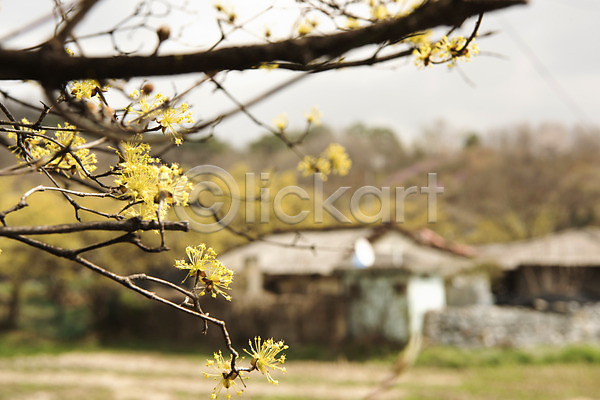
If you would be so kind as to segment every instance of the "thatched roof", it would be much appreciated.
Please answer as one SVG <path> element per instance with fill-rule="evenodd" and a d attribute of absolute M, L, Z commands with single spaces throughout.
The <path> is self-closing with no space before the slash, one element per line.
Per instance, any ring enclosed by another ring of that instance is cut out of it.
<path fill-rule="evenodd" d="M 420 273 L 435 273 L 450 274 L 471 265 L 472 261 L 465 256 L 466 248 L 448 244 L 439 237 L 426 233 L 415 235 L 393 226 L 380 226 L 378 227 L 357 227 L 344 229 L 318 230 L 280 233 L 267 236 L 261 240 L 233 249 L 218 258 L 226 265 L 237 272 L 241 272 L 249 258 L 255 258 L 261 271 L 268 274 L 309 274 L 328 275 L 337 270 L 354 268 L 353 261 L 354 244 L 360 238 L 365 238 L 370 241 L 375 251 L 375 265 L 371 268 L 401 268 Z"/>
<path fill-rule="evenodd" d="M 600 228 L 589 228 L 577 230 L 567 230 L 550 235 L 525 241 L 514 242 L 506 244 L 496 244 L 479 247 L 479 258 L 483 261 L 493 262 L 506 269 L 514 269 L 521 265 L 558 266 L 600 266 Z"/>

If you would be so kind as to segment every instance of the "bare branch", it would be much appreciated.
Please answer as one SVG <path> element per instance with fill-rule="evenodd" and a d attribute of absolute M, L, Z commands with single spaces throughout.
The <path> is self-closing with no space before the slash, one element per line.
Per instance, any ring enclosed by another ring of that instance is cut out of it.
<path fill-rule="evenodd" d="M 79 8 L 75 14 L 71 19 L 67 20 L 65 24 L 59 32 L 55 36 L 50 43 L 56 50 L 60 50 L 62 53 L 62 47 L 67 38 L 70 36 L 74 28 L 80 23 L 90 10 L 97 2 L 99 0 L 80 0 Z"/>
<path fill-rule="evenodd" d="M 163 229 L 169 231 L 183 231 L 185 232 L 189 230 L 188 223 L 179 221 L 164 221 L 160 223 L 156 221 L 141 220 L 140 218 L 136 217 L 121 221 L 112 220 L 84 222 L 69 224 L 50 225 L 28 226 L 8 226 L 0 227 L 0 236 L 10 236 L 28 234 L 40 235 L 49 234 L 61 234 L 86 231 L 123 231 L 127 232 L 142 231 L 147 231 Z"/>

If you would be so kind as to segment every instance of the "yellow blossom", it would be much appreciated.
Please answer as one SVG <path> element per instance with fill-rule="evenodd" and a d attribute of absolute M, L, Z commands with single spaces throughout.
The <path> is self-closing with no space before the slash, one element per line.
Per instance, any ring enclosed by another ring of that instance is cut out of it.
<path fill-rule="evenodd" d="M 183 269 L 190 269 L 189 273 L 184 280 L 185 281 L 188 277 L 197 272 L 205 270 L 207 266 L 216 260 L 217 253 L 211 248 L 207 248 L 205 244 L 201 244 L 195 247 L 189 246 L 186 247 L 186 253 L 190 262 L 183 260 L 177 260 L 175 266 L 176 268 Z"/>
<path fill-rule="evenodd" d="M 236 379 L 247 379 L 243 377 L 241 372 L 235 372 L 231 370 L 231 360 L 232 356 L 230 355 L 229 361 L 226 362 L 220 350 L 218 353 L 213 353 L 213 358 L 206 361 L 206 366 L 217 370 L 216 373 L 203 372 L 203 376 L 206 378 L 215 380 L 217 383 L 211 395 L 211 399 L 218 399 L 219 396 L 222 390 L 225 389 L 227 399 L 231 398 L 230 390 L 235 390 L 236 383 Z M 243 388 L 236 391 L 238 395 L 241 395 Z"/>
<path fill-rule="evenodd" d="M 450 39 L 446 36 L 435 43 L 430 42 L 425 36 L 421 39 L 417 37 L 407 39 L 407 41 L 414 43 L 416 47 L 413 53 L 415 56 L 415 64 L 420 67 L 425 67 L 436 64 L 446 63 L 450 68 L 456 65 L 457 60 L 469 61 L 471 57 L 479 53 L 479 49 L 476 43 L 472 39 L 467 45 L 467 39 L 461 36 L 456 36 Z"/>
<path fill-rule="evenodd" d="M 436 44 L 440 53 L 440 57 L 444 59 L 443 61 L 449 61 L 448 66 L 452 67 L 456 64 L 456 60 L 469 61 L 472 55 L 478 54 L 479 50 L 478 45 L 472 40 L 467 46 L 467 39 L 461 36 L 457 36 L 449 39 L 445 36 Z"/>
<path fill-rule="evenodd" d="M 208 266 L 204 272 L 204 276 L 201 281 L 206 285 L 200 293 L 201 296 L 209 292 L 214 299 L 218 295 L 222 295 L 225 299 L 231 301 L 231 296 L 224 290 L 231 290 L 230 285 L 233 279 L 233 271 L 224 266 L 220 261 L 217 260 Z"/>
<path fill-rule="evenodd" d="M 251 362 L 252 369 L 256 369 L 264 375 L 270 383 L 277 385 L 278 381 L 272 378 L 270 372 L 275 370 L 279 370 L 285 373 L 285 368 L 280 366 L 284 363 L 286 358 L 283 354 L 278 357 L 279 353 L 289 348 L 283 341 L 276 342 L 271 338 L 262 342 L 260 337 L 254 337 L 254 343 L 249 340 L 250 350 L 243 350 L 252 357 Z"/>
<path fill-rule="evenodd" d="M 85 176 L 82 166 L 88 172 L 93 172 L 96 168 L 96 155 L 86 148 L 82 148 L 60 156 L 47 165 L 52 166 L 58 169 L 69 170 L 76 170 L 82 178 Z M 68 130 L 59 130 L 55 132 L 55 140 L 63 146 L 69 146 L 72 148 L 84 145 L 87 141 L 76 133 L 76 128 L 66 122 L 63 128 L 59 123 L 58 128 L 70 129 Z M 53 154 L 61 151 L 61 147 L 56 142 L 48 141 L 46 147 Z M 73 158 L 73 155 L 78 158 Z"/>
<path fill-rule="evenodd" d="M 305 113 L 304 115 L 308 123 L 313 124 L 319 126 L 321 123 L 322 114 L 319 109 L 315 106 L 316 107 L 312 107 L 310 111 Z"/>
<path fill-rule="evenodd" d="M 20 128 L 20 133 L 9 133 L 8 137 L 16 140 L 17 136 L 21 136 L 20 143 L 21 147 L 16 147 L 14 151 L 22 158 L 28 157 L 34 160 L 41 160 L 40 165 L 44 165 L 46 168 L 73 172 L 77 171 L 82 179 L 86 176 L 85 171 L 92 172 L 96 169 L 96 155 L 86 148 L 72 149 L 85 145 L 86 140 L 77 133 L 77 128 L 65 122 L 64 126 L 58 125 L 59 130 L 54 131 L 54 137 L 47 135 L 45 130 L 37 130 L 24 126 Z M 21 119 L 22 124 L 31 124 L 27 119 Z M 72 151 L 62 153 L 65 147 L 70 147 Z"/>
<path fill-rule="evenodd" d="M 173 137 L 176 144 L 178 145 L 182 143 L 181 134 L 177 130 L 176 125 L 183 123 L 193 123 L 193 119 L 189 110 L 188 112 L 188 104 L 184 103 L 177 108 L 173 108 L 169 107 L 161 111 L 155 120 L 162 126 L 162 132 L 167 134 Z"/>
<path fill-rule="evenodd" d="M 194 123 L 193 119 L 187 103 L 183 103 L 177 107 L 173 107 L 168 104 L 168 98 L 160 93 L 157 93 L 151 100 L 147 93 L 140 94 L 137 90 L 132 92 L 130 97 L 136 100 L 136 107 L 130 107 L 129 111 L 140 115 L 135 119 L 138 124 L 143 122 L 147 125 L 149 121 L 154 121 L 162 127 L 162 132 L 172 137 L 174 141 L 177 145 L 181 144 L 182 140 L 178 125 L 185 123 Z"/>
<path fill-rule="evenodd" d="M 288 118 L 286 113 L 282 113 L 274 118 L 272 122 L 276 129 L 280 132 L 282 132 L 287 128 L 288 124 Z"/>
<path fill-rule="evenodd" d="M 124 160 L 119 165 L 119 175 L 114 183 L 125 189 L 125 195 L 129 196 L 138 205 L 127 209 L 128 213 L 146 219 L 157 219 L 158 212 L 161 219 L 165 217 L 169 208 L 174 204 L 186 206 L 192 186 L 185 176 L 181 176 L 182 172 L 177 163 L 170 166 L 161 165 L 158 160 L 149 156 L 150 145 L 142 143 L 122 143 L 123 153 L 119 153 Z"/>
<path fill-rule="evenodd" d="M 374 19 L 378 20 L 382 20 L 387 19 L 390 15 L 388 10 L 385 5 L 381 4 L 372 7 L 371 12 Z"/>
<path fill-rule="evenodd" d="M 45 130 L 36 130 L 28 127 L 22 126 L 19 134 L 12 132 L 8 132 L 8 137 L 17 141 L 17 138 L 20 138 L 20 143 L 23 148 L 16 147 L 13 151 L 21 158 L 31 157 L 33 159 L 41 159 L 46 156 L 50 155 L 51 152 L 45 146 L 43 139 L 46 132 Z M 22 124 L 32 124 L 25 117 L 21 121 Z M 26 151 L 26 155 L 22 153 Z"/>
<path fill-rule="evenodd" d="M 430 42 L 426 42 L 414 49 L 413 53 L 415 56 L 415 64 L 420 67 L 427 67 L 431 65 L 432 57 L 434 53 L 434 48 Z"/>
<path fill-rule="evenodd" d="M 333 143 L 328 146 L 324 153 L 324 157 L 330 162 L 332 172 L 341 176 L 343 176 L 347 174 L 351 166 L 351 161 L 348 156 L 346 152 L 344 147 L 337 143 Z"/>
<path fill-rule="evenodd" d="M 139 117 L 135 119 L 138 124 L 144 121 L 148 121 L 155 120 L 159 111 L 159 109 L 166 99 L 166 97 L 160 93 L 157 93 L 151 100 L 148 94 L 144 93 L 140 94 L 136 89 L 130 95 L 131 98 L 136 101 L 137 107 L 130 107 L 129 111 L 139 115 Z"/>
<path fill-rule="evenodd" d="M 298 166 L 298 170 L 303 172 L 303 176 L 308 176 L 317 173 L 323 174 L 323 178 L 326 179 L 326 177 L 331 171 L 331 166 L 329 162 L 325 159 L 321 157 L 316 158 L 308 155 L 306 155 L 303 160 L 299 162 Z"/>
<path fill-rule="evenodd" d="M 299 25 L 297 29 L 298 34 L 301 36 L 307 35 L 313 31 L 316 25 L 310 21 L 305 19 Z"/>
<path fill-rule="evenodd" d="M 229 23 L 232 24 L 236 21 L 237 17 L 237 15 L 231 6 L 224 6 L 222 3 L 218 2 L 220 3 L 215 3 L 214 6 L 217 11 L 225 16 L 225 20 Z"/>
<path fill-rule="evenodd" d="M 342 176 L 347 174 L 351 166 L 351 161 L 342 145 L 335 143 L 331 143 L 328 147 L 320 156 L 316 158 L 308 155 L 298 164 L 298 170 L 303 172 L 303 176 L 307 176 L 316 173 L 322 173 L 324 179 L 331 173 L 337 174 Z"/>
<path fill-rule="evenodd" d="M 195 275 L 198 277 L 198 283 L 203 286 L 198 287 L 200 290 L 200 295 L 205 295 L 208 291 L 214 299 L 217 295 L 221 295 L 228 300 L 232 299 L 224 290 L 230 290 L 230 285 L 233 279 L 233 271 L 228 268 L 216 259 L 216 252 L 211 248 L 207 248 L 205 243 L 195 247 L 187 246 L 186 251 L 189 262 L 182 260 L 176 260 L 175 267 L 179 269 L 188 269 L 189 272 L 184 281 L 190 276 Z"/>
<path fill-rule="evenodd" d="M 147 164 L 158 163 L 159 159 L 150 157 L 149 153 L 151 149 L 149 144 L 138 142 L 129 143 L 127 142 L 123 142 L 123 154 L 120 154 L 125 162 L 121 164 L 122 168 L 127 166 L 132 167 L 137 164 Z"/>
<path fill-rule="evenodd" d="M 359 23 L 359 22 L 356 18 L 352 17 L 348 17 L 345 25 L 346 29 L 356 29 L 360 26 Z"/>
<path fill-rule="evenodd" d="M 90 99 L 98 94 L 99 92 L 108 90 L 106 86 L 101 86 L 99 82 L 95 80 L 80 80 L 71 82 L 71 93 L 76 99 L 81 100 L 86 99 Z"/>

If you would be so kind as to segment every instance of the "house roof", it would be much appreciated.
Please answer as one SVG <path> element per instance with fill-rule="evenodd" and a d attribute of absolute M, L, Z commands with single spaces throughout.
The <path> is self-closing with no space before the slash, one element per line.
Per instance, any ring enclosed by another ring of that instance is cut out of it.
<path fill-rule="evenodd" d="M 360 238 L 367 238 L 371 243 L 375 252 L 375 262 L 373 268 L 402 268 L 420 273 L 428 273 L 439 272 L 443 274 L 449 274 L 471 265 L 472 261 L 466 257 L 467 248 L 448 244 L 439 237 L 429 234 L 415 235 L 391 225 L 375 227 L 366 227 L 362 226 L 351 228 L 277 233 L 226 252 L 218 258 L 230 268 L 237 272 L 241 272 L 249 258 L 255 258 L 261 271 L 268 274 L 308 274 L 329 275 L 336 270 L 354 268 L 353 261 L 354 244 Z"/>
<path fill-rule="evenodd" d="M 558 266 L 600 266 L 600 228 L 587 228 L 578 230 L 567 230 L 546 236 L 525 241 L 521 241 L 505 244 L 497 244 L 482 246 L 478 249 L 479 257 L 482 261 L 489 261 L 494 262 L 506 269 L 514 269 L 521 265 Z"/>
<path fill-rule="evenodd" d="M 247 259 L 255 257 L 262 272 L 272 274 L 314 274 L 327 275 L 333 272 L 338 263 L 346 256 L 352 252 L 354 243 L 358 238 L 367 236 L 371 231 L 367 228 L 362 229 L 343 229 L 332 231 L 307 231 L 280 233 L 267 236 L 259 241 L 255 241 L 243 246 L 238 247 L 223 254 L 219 258 L 223 263 L 236 272 L 242 271 Z"/>

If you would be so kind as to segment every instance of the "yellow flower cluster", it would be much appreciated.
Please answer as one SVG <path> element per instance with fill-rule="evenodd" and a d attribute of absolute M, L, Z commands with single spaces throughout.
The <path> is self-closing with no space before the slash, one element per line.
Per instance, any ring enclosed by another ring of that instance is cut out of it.
<path fill-rule="evenodd" d="M 207 248 L 205 243 L 195 247 L 187 246 L 186 251 L 189 262 L 184 260 L 176 260 L 175 267 L 179 269 L 187 269 L 189 272 L 184 281 L 190 276 L 195 275 L 199 278 L 198 283 L 202 282 L 200 295 L 205 295 L 208 291 L 214 299 L 218 294 L 223 296 L 227 300 L 231 300 L 231 296 L 229 296 L 225 290 L 230 290 L 230 285 L 233 279 L 233 271 L 223 265 L 220 261 L 216 259 L 217 253 L 211 248 Z"/>
<path fill-rule="evenodd" d="M 374 5 L 374 2 L 370 2 L 373 3 L 371 6 L 371 10 L 372 18 L 376 20 L 384 20 L 390 17 L 390 14 L 387 7 L 383 4 L 379 3 Z"/>
<path fill-rule="evenodd" d="M 92 153 L 86 148 L 81 148 L 63 153 L 65 147 L 76 148 L 85 145 L 86 140 L 77 134 L 77 128 L 66 122 L 63 127 L 58 123 L 57 128 L 65 130 L 55 130 L 54 137 L 46 136 L 46 130 L 37 130 L 26 127 L 21 128 L 22 133 L 19 143 L 30 157 L 36 160 L 40 160 L 43 165 L 49 169 L 68 171 L 72 173 L 78 172 L 81 177 L 85 177 L 85 170 L 89 173 L 96 169 L 96 155 Z M 13 133 L 9 133 L 9 138 L 17 139 L 17 134 Z M 25 158 L 25 155 L 20 153 L 22 149 L 18 149 L 14 151 L 20 156 Z M 31 124 L 27 119 L 22 119 L 22 124 Z"/>
<path fill-rule="evenodd" d="M 302 20 L 298 26 L 297 31 L 299 36 L 304 36 L 310 34 L 318 25 L 318 21 L 314 19 L 309 19 L 305 18 L 307 19 Z"/>
<path fill-rule="evenodd" d="M 124 149 L 123 154 L 119 153 L 123 160 L 119 165 L 119 176 L 115 181 L 132 200 L 139 205 L 139 208 L 133 207 L 128 208 L 128 212 L 133 215 L 140 216 L 145 219 L 157 219 L 157 212 L 162 220 L 165 217 L 169 208 L 174 204 L 187 205 L 192 186 L 188 181 L 177 164 L 173 164 L 169 167 L 160 164 L 158 159 L 150 157 L 150 145 L 143 143 L 122 143 Z"/>
<path fill-rule="evenodd" d="M 244 370 L 250 372 L 256 370 L 265 376 L 269 383 L 276 384 L 279 382 L 270 375 L 273 370 L 279 370 L 284 373 L 287 371 L 281 365 L 285 363 L 286 358 L 283 354 L 278 356 L 279 353 L 289 348 L 283 341 L 275 341 L 271 338 L 262 342 L 261 337 L 255 337 L 253 342 L 249 340 L 250 350 L 243 350 L 252 357 L 250 362 L 251 368 Z M 231 362 L 232 356 L 226 361 L 221 352 L 213 353 L 213 358 L 206 361 L 207 367 L 217 370 L 217 373 L 211 373 L 203 372 L 204 377 L 218 381 L 212 392 L 211 399 L 217 399 L 221 393 L 225 388 L 227 400 L 231 398 L 230 390 L 235 389 L 238 395 L 242 395 L 243 389 L 236 390 L 236 381 L 238 378 L 242 381 L 249 378 L 241 376 L 243 372 L 232 370 Z"/>
<path fill-rule="evenodd" d="M 316 173 L 320 173 L 326 176 L 332 173 L 342 176 L 347 175 L 352 163 L 342 145 L 336 143 L 332 143 L 328 147 L 319 157 L 305 156 L 303 160 L 298 163 L 298 170 L 303 172 L 303 176 L 307 176 Z"/>
<path fill-rule="evenodd" d="M 289 348 L 283 341 L 276 342 L 271 338 L 262 342 L 260 337 L 254 337 L 254 343 L 249 340 L 250 350 L 243 350 L 252 357 L 250 364 L 251 364 L 253 370 L 255 369 L 265 376 L 270 383 L 277 385 L 278 381 L 272 378 L 269 371 L 279 370 L 285 373 L 285 368 L 280 366 L 280 365 L 284 364 L 286 358 L 283 354 L 278 357 L 280 352 Z"/>
<path fill-rule="evenodd" d="M 359 28 L 360 26 L 359 20 L 353 17 L 347 17 L 346 19 L 345 28 L 350 30 Z"/>
<path fill-rule="evenodd" d="M 288 117 L 286 113 L 282 113 L 275 117 L 272 121 L 273 124 L 279 133 L 283 132 L 287 127 L 288 125 Z"/>
<path fill-rule="evenodd" d="M 317 126 L 321 125 L 321 121 L 322 115 L 321 111 L 315 106 L 313 107 L 312 107 L 310 111 L 306 112 L 304 115 L 306 119 L 309 124 L 313 124 Z"/>
<path fill-rule="evenodd" d="M 415 64 L 420 67 L 427 67 L 433 64 L 447 63 L 450 68 L 456 65 L 456 60 L 469 61 L 471 57 L 479 53 L 479 49 L 476 43 L 472 39 L 467 45 L 467 39 L 461 36 L 458 36 L 448 39 L 445 35 L 442 39 L 434 43 L 427 40 L 420 43 L 415 43 L 417 46 L 413 53 L 415 56 Z"/>
<path fill-rule="evenodd" d="M 136 101 L 136 107 L 130 106 L 129 111 L 139 115 L 136 119 L 137 123 L 143 123 L 147 125 L 151 120 L 159 124 L 163 133 L 171 136 L 176 144 L 179 145 L 183 142 L 179 126 L 184 123 L 194 123 L 193 119 L 187 103 L 183 103 L 178 107 L 170 107 L 168 98 L 160 93 L 158 93 L 151 99 L 149 95 L 145 93 L 141 94 L 136 90 L 129 96 Z"/>
<path fill-rule="evenodd" d="M 96 96 L 101 92 L 107 91 L 108 87 L 106 86 L 102 86 L 98 81 L 94 80 L 80 80 L 71 82 L 71 93 L 77 100 L 90 99 L 95 96 Z"/>
<path fill-rule="evenodd" d="M 325 176 L 330 174 L 331 170 L 331 165 L 327 161 L 327 160 L 321 157 L 315 157 L 306 155 L 303 160 L 298 163 L 298 170 L 303 172 L 303 176 L 308 176 L 316 173 L 320 173 Z"/>
<path fill-rule="evenodd" d="M 461 36 L 454 37 L 449 40 L 445 35 L 438 43 L 441 57 L 451 60 L 448 66 L 450 67 L 455 66 L 456 60 L 469 61 L 472 55 L 476 55 L 480 52 L 478 46 L 473 40 L 467 44 L 467 39 Z"/>
<path fill-rule="evenodd" d="M 234 389 L 238 376 L 242 381 L 242 372 L 236 373 L 231 370 L 231 360 L 232 356 L 230 356 L 229 361 L 226 362 L 220 350 L 219 352 L 213 354 L 213 359 L 207 360 L 206 365 L 207 367 L 216 369 L 218 373 L 211 373 L 203 372 L 204 377 L 218 381 L 211 395 L 211 399 L 217 399 L 223 389 L 227 391 L 226 398 L 230 400 L 231 396 L 230 389 Z M 243 393 L 243 388 L 235 392 L 239 395 Z"/>
<path fill-rule="evenodd" d="M 48 165 L 53 166 L 58 169 L 77 171 L 82 178 L 85 176 L 81 166 L 88 172 L 93 172 L 96 168 L 96 164 L 97 160 L 96 155 L 86 148 L 82 148 L 72 152 L 72 154 L 68 153 L 59 157 Z M 65 131 L 59 130 L 55 132 L 55 139 L 59 144 L 49 141 L 46 145 L 47 149 L 53 154 L 58 153 L 61 149 L 61 145 L 66 148 L 67 146 L 74 147 L 82 146 L 87 142 L 82 137 L 76 134 L 75 127 L 67 123 L 62 126 L 58 124 L 58 128 L 71 129 Z M 75 158 L 79 159 L 80 163 Z"/>
<path fill-rule="evenodd" d="M 325 158 L 329 161 L 333 173 L 338 175 L 343 176 L 347 174 L 351 166 L 351 161 L 348 156 L 346 152 L 344 147 L 339 144 L 331 143 L 325 151 Z"/>
<path fill-rule="evenodd" d="M 386 20 L 386 19 L 402 17 L 411 13 L 423 3 L 423 0 L 365 0 L 365 2 L 369 7 L 371 20 Z"/>
<path fill-rule="evenodd" d="M 231 6 L 226 6 L 220 2 L 219 2 L 214 5 L 214 6 L 217 11 L 225 17 L 224 20 L 230 24 L 234 24 L 237 19 L 237 15 L 236 13 Z"/>

